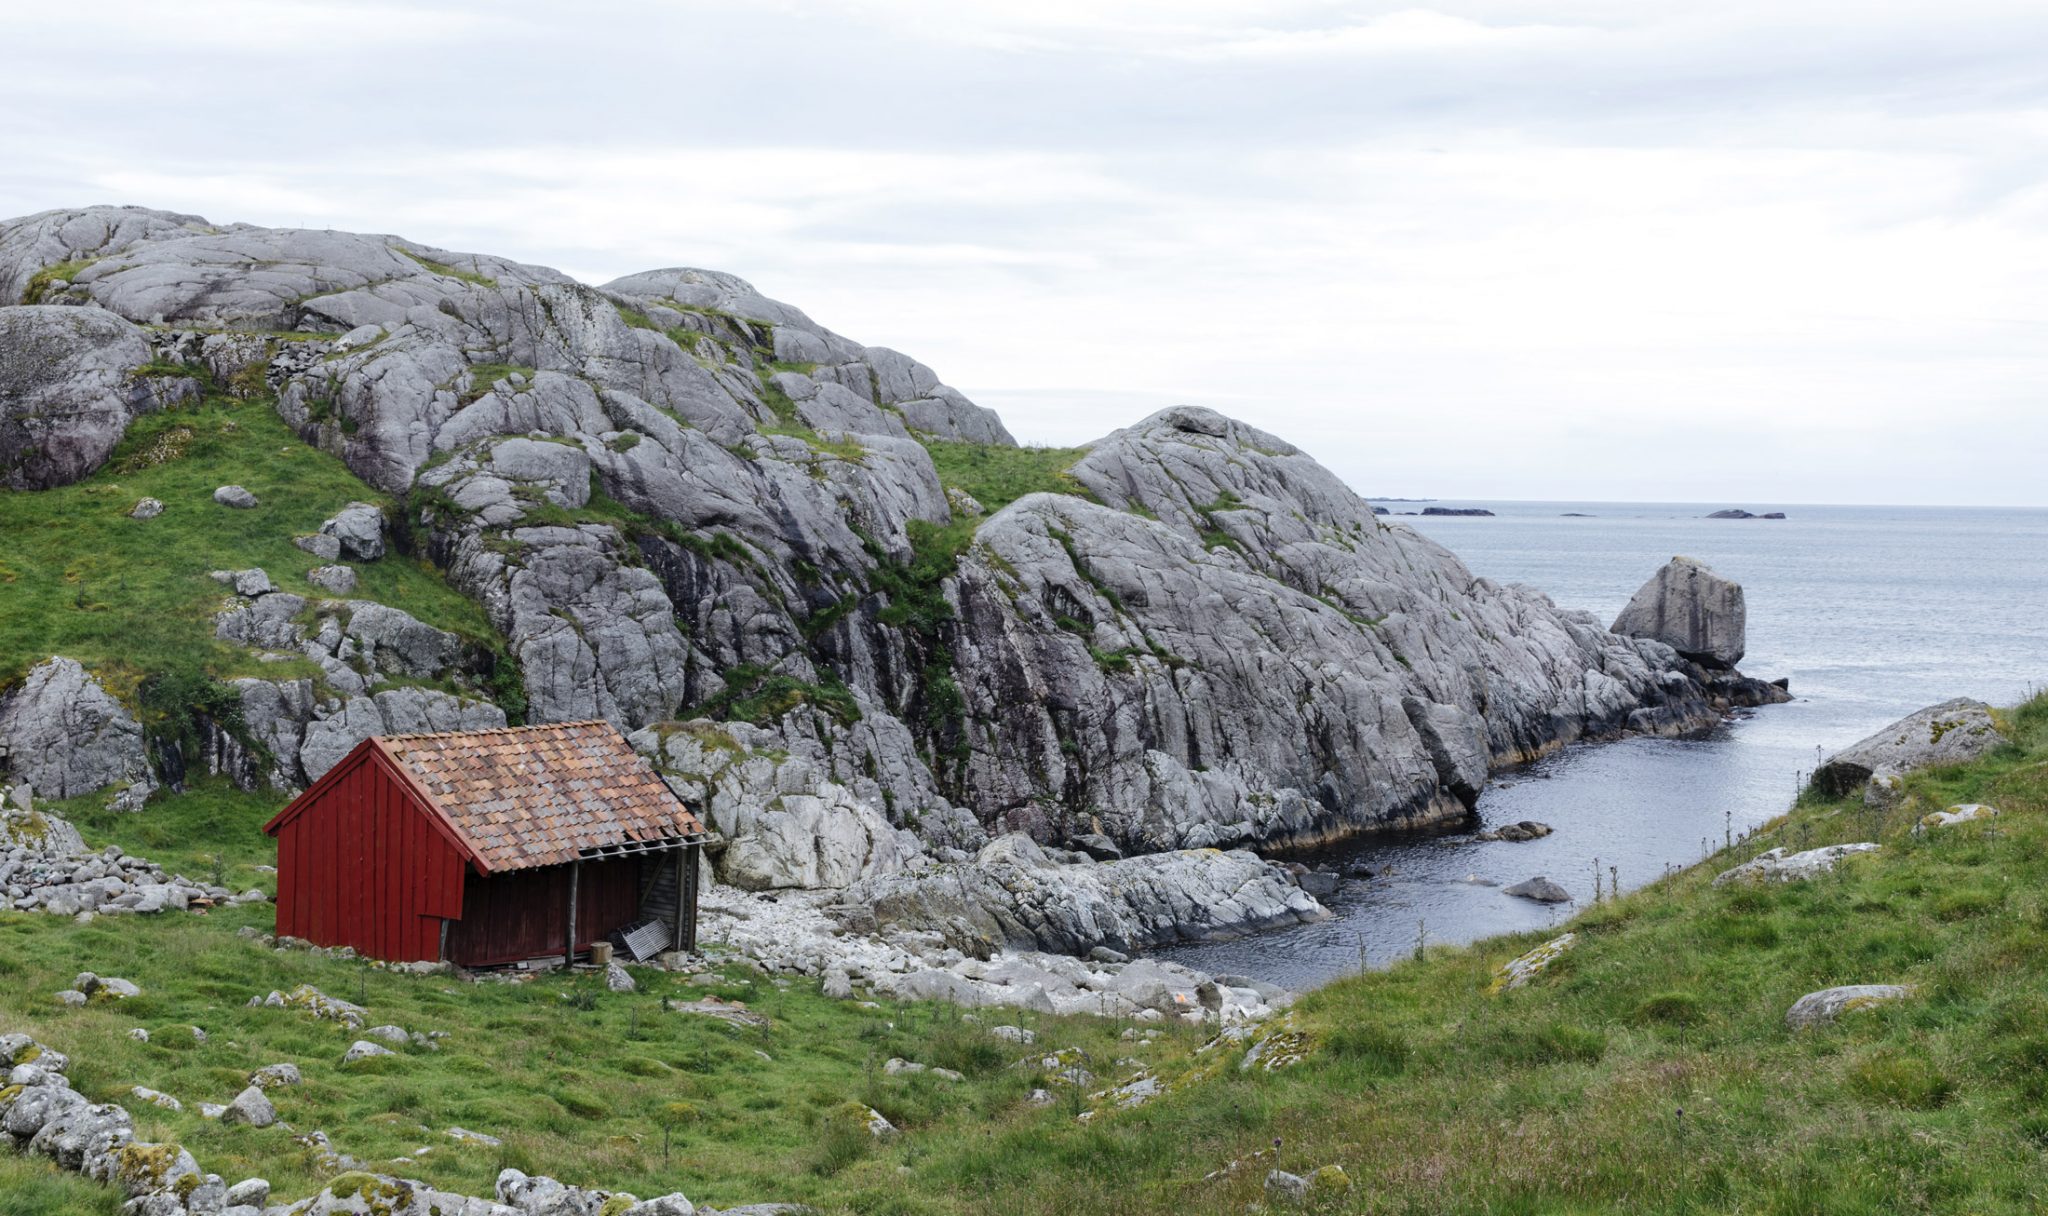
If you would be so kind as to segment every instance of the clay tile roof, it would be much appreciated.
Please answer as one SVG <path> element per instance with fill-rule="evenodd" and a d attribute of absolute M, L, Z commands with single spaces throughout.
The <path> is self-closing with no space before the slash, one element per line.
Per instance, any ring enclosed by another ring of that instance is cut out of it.
<path fill-rule="evenodd" d="M 567 863 L 590 849 L 695 836 L 705 829 L 615 728 L 602 720 L 525 727 L 376 738 L 376 746 L 413 778 L 445 820 L 468 843 L 485 872 L 498 872 Z"/>

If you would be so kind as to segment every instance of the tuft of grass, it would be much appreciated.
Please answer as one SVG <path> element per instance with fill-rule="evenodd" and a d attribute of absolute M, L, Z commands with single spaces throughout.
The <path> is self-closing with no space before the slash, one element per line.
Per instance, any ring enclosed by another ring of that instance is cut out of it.
<path fill-rule="evenodd" d="M 406 249 L 396 250 L 434 274 L 450 277 L 477 286 L 492 288 L 498 287 L 497 281 L 475 269 L 465 269 L 433 260 L 419 253 Z"/>
<path fill-rule="evenodd" d="M 925 439 L 924 445 L 944 486 L 962 489 L 979 501 L 987 513 L 993 514 L 1017 499 L 1036 492 L 1048 492 L 1095 499 L 1068 471 L 1086 454 L 1086 449 L 988 445 Z"/>
<path fill-rule="evenodd" d="M 25 305 L 40 304 L 57 282 L 69 283 L 82 271 L 100 259 L 96 258 L 84 258 L 57 263 L 38 270 L 30 277 L 20 302 Z"/>

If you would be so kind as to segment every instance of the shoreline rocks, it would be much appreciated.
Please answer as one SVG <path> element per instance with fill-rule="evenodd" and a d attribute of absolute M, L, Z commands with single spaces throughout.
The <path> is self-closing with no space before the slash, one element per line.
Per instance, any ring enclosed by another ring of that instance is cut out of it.
<path fill-rule="evenodd" d="M 1184 941 L 1212 940 L 1328 918 L 1329 913 L 1282 868 L 1247 851 L 1190 850 L 1142 855 L 1112 862 L 1059 862 L 1024 834 L 1006 835 L 983 848 L 971 862 L 938 865 L 921 874 L 865 880 L 847 891 L 847 900 L 867 906 L 880 925 L 939 933 L 953 948 L 983 956 L 1005 946 L 1079 955 L 1101 945 L 1121 952 Z"/>
<path fill-rule="evenodd" d="M 1829 756 L 1808 781 L 1812 788 L 1826 797 L 1847 797 L 1875 780 L 1897 777 L 1921 768 L 1964 763 L 2008 742 L 1988 704 L 1969 698 L 1956 698 L 1918 711 Z"/>
<path fill-rule="evenodd" d="M 1552 904 L 1568 903 L 1573 900 L 1568 891 L 1554 881 L 1539 875 L 1523 882 L 1504 888 L 1502 894 L 1541 903 Z"/>

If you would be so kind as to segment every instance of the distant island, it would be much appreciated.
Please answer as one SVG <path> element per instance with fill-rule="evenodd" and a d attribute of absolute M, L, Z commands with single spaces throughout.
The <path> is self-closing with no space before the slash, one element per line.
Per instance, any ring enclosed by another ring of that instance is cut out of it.
<path fill-rule="evenodd" d="M 1747 520 L 1751 519 L 1782 520 L 1788 518 L 1784 512 L 1773 512 L 1761 514 L 1752 513 L 1746 510 L 1730 508 L 1717 511 L 1709 514 L 1704 518 L 1713 519 L 1726 519 Z"/>
<path fill-rule="evenodd" d="M 1425 507 L 1421 513 L 1425 516 L 1479 516 L 1492 517 L 1495 513 L 1487 509 L 1471 508 Z"/>

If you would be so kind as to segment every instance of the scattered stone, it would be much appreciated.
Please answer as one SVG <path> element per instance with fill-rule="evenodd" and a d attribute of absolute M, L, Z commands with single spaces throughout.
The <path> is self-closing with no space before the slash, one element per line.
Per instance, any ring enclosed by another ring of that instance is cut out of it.
<path fill-rule="evenodd" d="M 174 1112 L 182 1111 L 183 1107 L 181 1101 L 170 1095 L 147 1087 L 135 1086 L 130 1089 L 129 1094 L 137 1100 Z"/>
<path fill-rule="evenodd" d="M 1025 1045 L 1035 1044 L 1036 1036 L 1034 1031 L 1013 1025 L 998 1025 L 990 1028 L 989 1033 L 1000 1040 Z"/>
<path fill-rule="evenodd" d="M 1297 884 L 1303 892 L 1319 899 L 1333 896 L 1339 888 L 1341 878 L 1336 873 L 1325 871 L 1311 870 L 1297 876 Z"/>
<path fill-rule="evenodd" d="M 1746 882 L 1786 882 L 1806 880 L 1832 871 L 1840 858 L 1877 851 L 1880 847 L 1877 843 L 1863 842 L 1822 847 L 1788 855 L 1784 847 L 1773 848 L 1744 863 L 1718 875 L 1712 882 L 1716 887 Z"/>
<path fill-rule="evenodd" d="M 876 1138 L 892 1137 L 897 1134 L 897 1129 L 882 1114 L 871 1107 L 862 1106 L 858 1108 L 862 1114 L 865 1129 Z"/>
<path fill-rule="evenodd" d="M 268 1202 L 271 1188 L 267 1180 L 259 1178 L 250 1178 L 229 1187 L 226 1196 L 226 1202 L 231 1207 L 239 1206 L 261 1208 Z"/>
<path fill-rule="evenodd" d="M 131 981 L 116 977 L 100 977 L 91 972 L 82 972 L 75 978 L 73 987 L 95 1000 L 107 1001 L 128 999 L 140 995 L 142 989 Z"/>
<path fill-rule="evenodd" d="M 259 500 L 253 493 L 238 485 L 223 485 L 214 491 L 213 498 L 219 504 L 237 509 L 250 509 L 259 505 Z"/>
<path fill-rule="evenodd" d="M 1554 829 L 1549 825 L 1536 821 L 1524 820 L 1481 832 L 1474 839 L 1482 841 L 1527 842 L 1551 835 Z"/>
<path fill-rule="evenodd" d="M 357 560 L 374 562 L 385 554 L 384 530 L 385 522 L 382 511 L 371 503 L 354 502 L 320 525 L 320 533 L 337 540 L 341 552 Z"/>
<path fill-rule="evenodd" d="M 74 990 L 64 990 L 55 993 L 55 999 L 62 1004 L 73 1007 L 83 1007 L 87 1002 L 88 998 L 84 993 Z"/>
<path fill-rule="evenodd" d="M 1828 757 L 1810 778 L 1810 786 L 1826 797 L 1844 797 L 1856 792 L 1878 775 L 1901 775 L 1921 768 L 1965 763 L 2007 742 L 1987 703 L 1960 697 L 1921 710 Z"/>
<path fill-rule="evenodd" d="M 215 581 L 233 589 L 236 595 L 252 598 L 270 594 L 276 589 L 265 570 L 253 568 L 238 571 L 222 570 L 211 571 L 210 577 Z"/>
<path fill-rule="evenodd" d="M 1052 1105 L 1055 1100 L 1053 1095 L 1047 1090 L 1043 1088 L 1033 1088 L 1025 1100 L 1027 1105 L 1033 1107 L 1044 1107 Z"/>
<path fill-rule="evenodd" d="M 145 1028 L 137 1027 L 132 1029 L 127 1033 L 131 1039 L 140 1042 L 147 1043 L 150 1039 L 150 1032 Z"/>
<path fill-rule="evenodd" d="M 821 994 L 828 999 L 839 1000 L 850 1000 L 855 994 L 849 974 L 843 969 L 834 968 L 826 971 L 821 984 Z"/>
<path fill-rule="evenodd" d="M 129 513 L 131 519 L 144 520 L 152 519 L 162 514 L 165 508 L 163 501 L 150 497 L 143 497 L 136 503 Z"/>
<path fill-rule="evenodd" d="M 395 1055 L 389 1048 L 363 1040 L 356 1040 L 345 1053 L 341 1061 L 344 1066 L 375 1058 Z"/>
<path fill-rule="evenodd" d="M 1904 999 L 1912 995 L 1914 990 L 1910 985 L 1881 984 L 1840 986 L 1806 994 L 1791 1006 L 1786 1016 L 1787 1025 L 1794 1030 L 1831 1022 L 1844 1014 L 1873 1008 L 1883 1003 Z"/>
<path fill-rule="evenodd" d="M 1304 1205 L 1309 1198 L 1310 1184 L 1307 1178 L 1277 1169 L 1269 1171 L 1263 1186 L 1269 1202 L 1291 1207 Z"/>
<path fill-rule="evenodd" d="M 369 1036 L 400 1045 L 405 1045 L 411 1043 L 411 1036 L 404 1028 L 390 1024 L 386 1024 L 368 1028 L 362 1032 Z"/>
<path fill-rule="evenodd" d="M 275 1107 L 266 1095 L 264 1089 L 252 1084 L 244 1088 L 226 1107 L 221 1117 L 224 1123 L 239 1123 L 258 1128 L 270 1127 L 277 1119 Z"/>
<path fill-rule="evenodd" d="M 366 1019 L 366 1011 L 361 1007 L 349 1002 L 328 996 L 310 984 L 301 984 L 285 994 L 274 990 L 262 1001 L 265 1006 L 299 1010 L 318 1020 L 334 1020 L 351 1029 L 360 1029 Z"/>
<path fill-rule="evenodd" d="M 1914 834 L 1921 835 L 1932 829 L 1997 817 L 1999 812 L 1996 808 L 1985 804 L 1961 804 L 1951 806 L 1944 811 L 1934 812 L 1924 817 L 1913 829 Z"/>
<path fill-rule="evenodd" d="M 605 983 L 608 990 L 614 993 L 632 993 L 638 988 L 634 979 L 620 963 L 615 961 L 607 965 L 605 972 Z"/>
<path fill-rule="evenodd" d="M 269 1090 L 302 1084 L 301 1073 L 297 1066 L 291 1063 L 275 1063 L 255 1070 L 249 1077 L 249 1084 L 263 1090 Z"/>
<path fill-rule="evenodd" d="M 885 1062 L 883 1071 L 887 1075 L 896 1075 L 926 1072 L 926 1066 L 920 1063 L 911 1062 L 899 1057 L 893 1057 Z"/>
<path fill-rule="evenodd" d="M 334 595 L 343 596 L 351 594 L 357 586 L 357 574 L 353 568 L 343 565 L 326 565 L 313 568 L 306 576 L 309 583 Z"/>
<path fill-rule="evenodd" d="M 311 553 L 325 562 L 335 562 L 341 557 L 341 543 L 337 537 L 324 534 L 295 536 L 293 544 L 305 551 Z"/>
<path fill-rule="evenodd" d="M 1491 986 L 1491 991 L 1496 993 L 1523 987 L 1539 975 L 1576 943 L 1576 933 L 1565 933 L 1503 964 Z"/>
<path fill-rule="evenodd" d="M 715 995 L 709 995 L 698 1001 L 671 1004 L 670 1008 L 676 1012 L 710 1017 L 736 1025 L 752 1027 L 769 1026 L 771 1021 L 766 1016 L 749 1010 L 743 1002 L 723 1000 Z"/>
<path fill-rule="evenodd" d="M 494 1148 L 502 1147 L 502 1140 L 497 1137 L 458 1127 L 449 1127 L 446 1133 L 448 1137 L 462 1143 Z"/>
<path fill-rule="evenodd" d="M 1566 903 L 1571 901 L 1571 895 L 1558 884 L 1544 876 L 1540 875 L 1502 890 L 1504 894 L 1543 903 Z"/>

